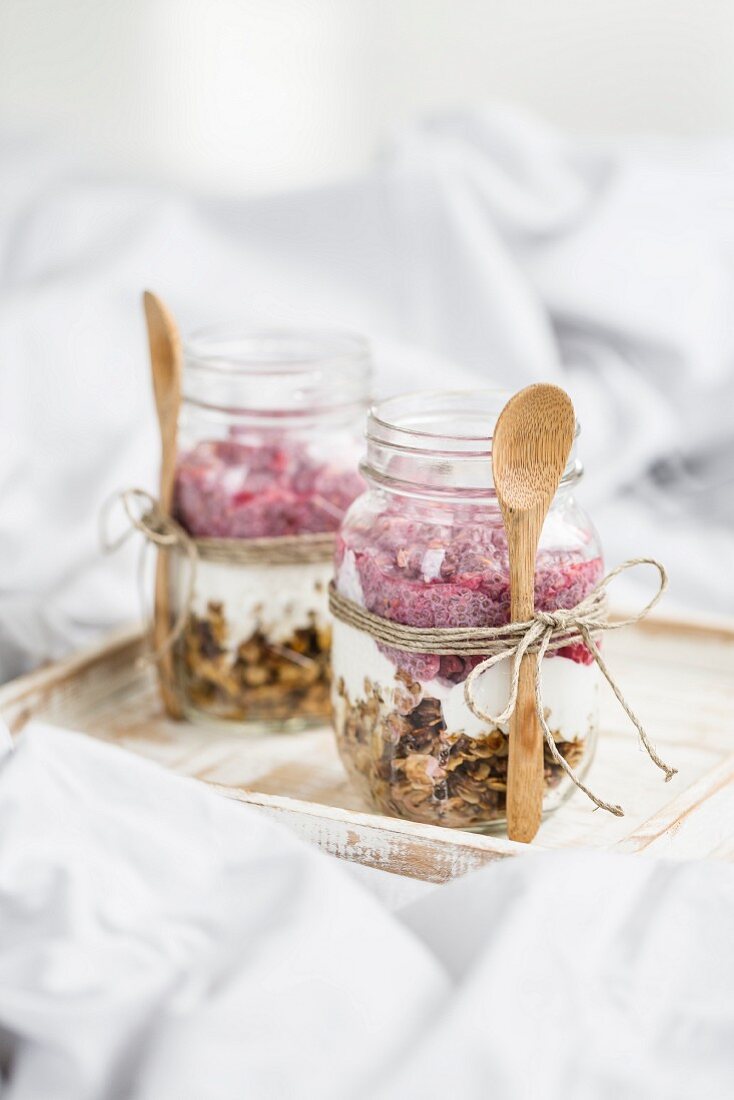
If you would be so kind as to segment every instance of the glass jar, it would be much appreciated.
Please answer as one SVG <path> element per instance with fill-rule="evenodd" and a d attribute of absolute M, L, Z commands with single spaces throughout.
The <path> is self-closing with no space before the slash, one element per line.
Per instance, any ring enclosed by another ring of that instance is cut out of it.
<path fill-rule="evenodd" d="M 359 337 L 331 332 L 264 331 L 250 333 L 218 329 L 198 333 L 184 345 L 183 393 L 174 497 L 174 517 L 197 542 L 198 553 L 193 594 L 188 591 L 188 565 L 179 554 L 170 576 L 173 611 L 188 610 L 186 625 L 174 649 L 174 676 L 182 708 L 187 717 L 235 721 L 256 729 L 295 728 L 324 722 L 329 716 L 329 657 L 331 634 L 327 588 L 332 572 L 333 537 L 349 504 L 365 487 L 357 471 L 371 374 L 369 346 Z"/>
<path fill-rule="evenodd" d="M 351 505 L 338 534 L 335 563 L 337 592 L 384 618 L 418 627 L 498 626 L 509 621 L 510 595 L 507 540 L 492 480 L 491 447 L 493 426 L 509 395 L 492 391 L 414 394 L 391 399 L 373 408 L 368 418 L 366 458 L 360 468 L 369 488 Z M 332 657 L 333 712 L 338 747 L 348 772 L 378 811 L 438 825 L 484 830 L 504 821 L 508 754 L 508 726 L 491 726 L 474 716 L 464 698 L 464 679 L 483 658 L 403 652 L 386 646 L 351 624 L 335 621 Z M 536 564 L 535 600 L 537 609 L 573 608 L 603 576 L 602 552 L 596 531 L 573 495 L 582 472 L 575 445 L 543 529 Z M 581 642 L 545 656 L 541 677 L 547 719 L 559 751 L 580 775 L 591 761 L 596 742 L 599 672 L 588 651 Z M 484 713 L 501 714 L 508 702 L 511 663 L 504 660 L 477 677 L 475 698 Z M 545 812 L 556 807 L 573 786 L 545 748 Z"/>

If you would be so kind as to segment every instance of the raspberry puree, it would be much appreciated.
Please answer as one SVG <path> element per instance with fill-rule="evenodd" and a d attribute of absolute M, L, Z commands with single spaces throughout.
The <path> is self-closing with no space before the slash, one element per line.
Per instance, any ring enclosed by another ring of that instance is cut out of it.
<path fill-rule="evenodd" d="M 175 516 L 194 537 L 243 538 L 271 537 L 336 531 L 350 502 L 363 490 L 363 482 L 357 473 L 336 464 L 316 461 L 304 443 L 281 440 L 251 443 L 231 439 L 220 441 L 202 441 L 180 457 L 176 477 Z"/>
<path fill-rule="evenodd" d="M 388 511 L 362 525 L 348 522 L 337 542 L 336 561 L 340 591 L 353 598 L 360 598 L 346 577 L 356 569 L 365 608 L 385 618 L 408 625 L 427 627 L 496 626 L 509 622 L 510 598 L 508 550 L 503 525 L 486 521 L 486 511 L 481 522 L 468 516 L 460 525 L 428 523 Z M 603 563 L 600 557 L 585 558 L 582 549 L 548 549 L 539 551 L 536 567 L 535 602 L 539 611 L 573 607 L 601 580 Z M 410 654 L 379 646 L 394 663 L 423 682 L 437 678 L 459 684 L 482 658 Z M 593 657 L 581 642 L 558 650 L 556 654 L 587 665 Z"/>

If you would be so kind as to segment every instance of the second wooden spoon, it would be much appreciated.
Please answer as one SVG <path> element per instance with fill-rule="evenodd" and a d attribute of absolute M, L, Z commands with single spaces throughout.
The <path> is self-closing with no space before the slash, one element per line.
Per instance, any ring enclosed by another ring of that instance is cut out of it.
<path fill-rule="evenodd" d="M 511 620 L 526 621 L 534 614 L 535 564 L 541 529 L 567 463 L 575 434 L 575 415 L 571 400 L 561 388 L 547 384 L 534 384 L 512 397 L 500 414 L 493 434 L 492 455 L 494 482 L 508 538 L 511 606 Z M 534 688 L 537 656 L 528 653 L 521 664 L 516 708 L 510 722 L 507 788 L 507 826 L 510 839 L 527 842 L 534 838 L 541 821 L 544 776 L 542 731 L 536 714 Z"/>
<path fill-rule="evenodd" d="M 174 319 L 160 299 L 149 291 L 145 291 L 143 298 L 149 341 L 153 387 L 161 437 L 161 462 L 159 503 L 164 515 L 170 515 L 173 502 L 179 413 L 181 401 L 182 354 L 180 337 Z M 155 650 L 163 650 L 170 631 L 170 603 L 168 555 L 163 549 L 159 549 L 156 570 L 153 639 Z M 181 718 L 181 708 L 174 690 L 172 656 L 167 650 L 160 658 L 158 664 L 160 692 L 165 708 L 171 717 Z"/>

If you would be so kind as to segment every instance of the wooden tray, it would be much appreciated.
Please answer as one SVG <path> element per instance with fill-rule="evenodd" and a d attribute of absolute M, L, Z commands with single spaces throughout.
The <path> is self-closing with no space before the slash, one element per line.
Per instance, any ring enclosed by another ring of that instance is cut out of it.
<path fill-rule="evenodd" d="M 32 717 L 87 733 L 149 758 L 180 774 L 204 781 L 225 796 L 253 805 L 336 856 L 418 879 L 441 883 L 492 860 L 528 850 L 500 836 L 484 836 L 370 814 L 344 774 L 329 729 L 256 738 L 166 719 L 160 707 L 153 670 L 134 664 L 142 648 L 141 634 L 128 632 L 100 647 L 7 684 L 0 691 L 0 711 L 15 733 Z M 598 810 L 578 791 L 542 825 L 534 848 L 594 847 L 677 857 L 734 858 L 734 629 L 652 620 L 606 637 L 605 653 L 624 690 L 665 759 L 680 770 L 669 784 L 638 747 L 636 734 L 611 693 L 602 685 L 602 736 L 588 782 L 603 796 L 622 803 L 627 815 L 619 819 Z"/>

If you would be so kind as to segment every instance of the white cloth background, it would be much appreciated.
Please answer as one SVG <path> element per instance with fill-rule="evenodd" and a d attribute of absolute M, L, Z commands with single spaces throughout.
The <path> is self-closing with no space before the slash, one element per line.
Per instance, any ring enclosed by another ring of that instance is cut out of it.
<path fill-rule="evenodd" d="M 643 552 L 663 557 L 671 571 L 673 602 L 706 611 L 734 612 L 734 591 L 728 567 L 732 552 L 734 427 L 734 143 L 701 142 L 619 149 L 568 139 L 519 114 L 494 111 L 449 118 L 405 132 L 370 176 L 331 189 L 242 201 L 209 199 L 102 179 L 31 143 L 6 142 L 0 153 L 0 669 L 6 677 L 137 614 L 132 552 L 103 561 L 96 537 L 100 503 L 115 489 L 134 483 L 154 486 L 158 452 L 139 293 L 148 286 L 166 298 L 186 331 L 218 319 L 341 326 L 365 333 L 375 342 L 379 390 L 481 384 L 517 388 L 537 379 L 558 380 L 572 392 L 583 424 L 581 452 L 587 464 L 585 495 L 602 530 L 610 564 Z"/>
<path fill-rule="evenodd" d="M 570 388 L 583 423 L 589 499 L 613 562 L 644 551 L 666 559 L 679 603 L 731 612 L 732 504 L 734 145 L 705 143 L 623 150 L 570 141 L 518 115 L 480 113 L 426 125 L 404 135 L 370 177 L 328 190 L 244 202 L 218 201 L 101 179 L 34 145 L 4 145 L 0 159 L 0 674 L 10 675 L 136 613 L 132 551 L 104 560 L 96 544 L 98 507 L 115 488 L 155 482 L 157 445 L 139 296 L 144 286 L 160 292 L 188 330 L 224 316 L 254 323 L 338 324 L 373 338 L 383 389 L 485 383 L 515 388 L 543 377 Z M 89 739 L 37 726 L 0 763 L 0 1057 L 8 1100 L 218 1100 L 226 1097 L 350 1099 L 434 1097 L 679 1100 L 733 1095 L 734 872 L 726 867 L 673 865 L 592 855 L 527 856 L 434 891 L 393 915 L 340 867 L 249 811 Z"/>
<path fill-rule="evenodd" d="M 332 860 L 247 808 L 120 751 L 74 734 L 36 724 L 0 765 L 0 1057 L 8 1100 L 382 1100 L 462 1096 L 468 1100 L 629 1100 L 729 1099 L 734 1089 L 734 950 L 734 869 L 722 866 L 663 864 L 648 859 L 575 853 L 517 857 L 440 888 L 392 914 Z"/>

